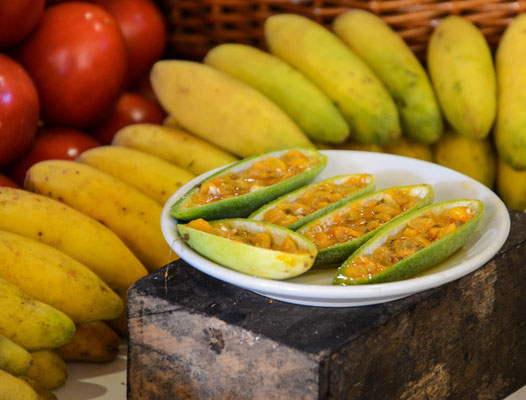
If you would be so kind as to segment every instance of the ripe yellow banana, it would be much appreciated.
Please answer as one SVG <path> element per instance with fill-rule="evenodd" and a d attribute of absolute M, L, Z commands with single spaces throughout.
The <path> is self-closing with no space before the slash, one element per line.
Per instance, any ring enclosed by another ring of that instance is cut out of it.
<path fill-rule="evenodd" d="M 28 383 L 21 379 L 8 373 L 7 371 L 0 370 L 0 400 L 39 400 L 35 391 Z"/>
<path fill-rule="evenodd" d="M 66 314 L 75 322 L 86 322 L 117 317 L 123 311 L 123 303 L 119 296 L 114 292 L 92 271 L 71 257 L 49 246 L 16 234 L 0 230 L 0 278 L 9 281 L 20 288 L 31 297 L 50 305 Z"/>
<path fill-rule="evenodd" d="M 118 146 L 100 146 L 83 152 L 78 158 L 78 161 L 105 172 L 126 183 L 152 198 L 162 205 L 164 205 L 171 195 L 177 191 L 182 185 L 196 176 L 187 171 L 156 156 L 134 149 Z"/>
<path fill-rule="evenodd" d="M 19 379 L 25 382 L 31 386 L 35 392 L 38 400 L 57 400 L 57 398 L 55 394 L 49 390 L 48 390 L 44 388 L 35 380 L 26 376 L 20 376 Z"/>
<path fill-rule="evenodd" d="M 53 247 L 72 257 L 89 268 L 96 274 L 111 288 L 123 294 L 134 282 L 147 274 L 147 270 L 116 234 L 98 221 L 54 199 L 24 190 L 5 187 L 0 187 L 0 230 L 11 232 L 43 243 Z"/>
<path fill-rule="evenodd" d="M 177 60 L 163 60 L 154 64 L 150 76 L 153 89 L 164 109 L 186 128 L 190 132 L 236 155 L 244 157 L 272 150 L 289 147 L 306 147 L 313 148 L 312 144 L 301 130 L 284 111 L 262 94 L 245 83 L 209 66 L 196 62 Z"/>
<path fill-rule="evenodd" d="M 517 170 L 508 165 L 500 156 L 498 160 L 497 177 L 497 187 L 499 195 L 508 208 L 514 209 L 519 211 L 526 212 L 526 170 Z"/>
<path fill-rule="evenodd" d="M 33 362 L 31 366 L 28 370 L 25 375 L 39 383 L 39 385 L 45 389 L 51 390 L 60 387 L 66 382 L 67 376 L 67 368 L 65 362 L 55 350 L 48 349 L 32 352 L 31 355 Z"/>
<path fill-rule="evenodd" d="M 460 172 L 482 183 L 488 187 L 493 189 L 497 167 L 497 162 L 491 141 L 487 138 L 481 140 L 469 138 L 458 134 L 454 132 L 447 132 L 432 146 L 435 162 L 438 164 Z"/>
<path fill-rule="evenodd" d="M 398 113 L 395 104 L 388 91 L 367 65 L 358 57 L 333 33 L 321 25 L 303 16 L 291 14 L 280 14 L 269 17 L 265 23 L 265 36 L 271 52 L 284 60 L 302 72 L 323 90 L 336 104 L 350 125 L 352 138 L 364 144 L 388 144 L 400 137 L 401 131 Z"/>
<path fill-rule="evenodd" d="M 137 149 L 156 156 L 174 164 L 196 175 L 200 175 L 210 170 L 238 161 L 238 158 L 202 139 L 176 128 L 169 127 L 151 124 L 134 124 L 123 128 L 114 136 L 112 144 Z"/>
<path fill-rule="evenodd" d="M 494 121 L 496 113 L 497 90 L 495 72 L 490 49 L 482 33 L 473 23 L 459 16 L 451 15 L 443 20 L 433 32 L 428 45 L 427 62 L 428 70 L 440 104 L 445 117 L 456 133 L 472 139 L 483 139 L 488 135 Z"/>
<path fill-rule="evenodd" d="M 56 349 L 57 353 L 67 362 L 73 361 L 86 362 L 94 362 L 98 363 L 109 362 L 115 359 L 118 353 L 120 343 L 120 339 L 117 333 L 102 321 L 94 321 L 94 322 L 83 324 L 77 324 L 75 334 L 72 340 L 68 343 Z"/>
<path fill-rule="evenodd" d="M 423 67 L 415 55 L 400 36 L 387 25 L 381 18 L 370 12 L 359 9 L 353 9 L 339 15 L 334 21 L 333 26 L 335 32 L 351 49 L 358 56 L 369 66 L 385 85 L 397 105 L 404 134 L 415 140 L 426 143 L 433 143 L 443 134 L 443 123 L 440 109 L 428 76 Z"/>
<path fill-rule="evenodd" d="M 33 351 L 57 347 L 69 342 L 74 334 L 75 326 L 72 320 L 63 313 L 48 305 L 32 298 L 23 292 L 16 286 L 0 278 L 0 333 L 12 341 L 29 351 Z"/>
<path fill-rule="evenodd" d="M 522 14 L 513 20 L 504 33 L 497 49 L 496 56 L 496 68 L 498 80 L 498 111 L 494 134 L 499 157 L 507 164 L 515 170 L 524 172 L 526 168 L 526 45 L 524 34 L 526 28 L 526 14 Z"/>
<path fill-rule="evenodd" d="M 6 371 L 15 376 L 22 375 L 28 370 L 32 362 L 31 354 L 23 348 L 2 335 L 0 335 L 0 370 Z"/>
<path fill-rule="evenodd" d="M 336 107 L 328 97 L 304 75 L 277 57 L 256 48 L 240 44 L 229 43 L 219 45 L 210 49 L 203 62 L 244 82 L 258 90 L 277 104 L 289 115 L 312 140 L 330 143 L 342 143 L 349 135 L 349 127 L 345 120 Z"/>
<path fill-rule="evenodd" d="M 123 182 L 107 174 L 87 165 L 72 161 L 58 160 L 46 160 L 33 165 L 27 172 L 25 184 L 27 189 L 33 192 L 45 195 L 60 201 L 99 221 L 115 232 L 143 263 L 150 272 L 167 264 L 177 258 L 166 242 L 161 232 L 160 223 L 162 208 L 157 202 Z"/>

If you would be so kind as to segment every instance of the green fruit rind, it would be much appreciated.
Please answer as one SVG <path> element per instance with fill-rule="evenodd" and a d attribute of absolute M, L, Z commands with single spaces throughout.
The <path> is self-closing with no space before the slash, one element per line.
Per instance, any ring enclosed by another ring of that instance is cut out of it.
<path fill-rule="evenodd" d="M 440 104 L 445 117 L 454 130 L 464 136 L 475 139 L 485 138 L 489 133 L 496 116 L 497 106 L 497 82 L 490 49 L 485 38 L 478 28 L 471 22 L 461 17 L 452 15 L 444 19 L 434 31 L 429 42 L 427 57 L 428 70 Z"/>
<path fill-rule="evenodd" d="M 325 94 L 306 77 L 300 72 L 278 58 L 254 47 L 242 44 L 226 43 L 212 48 L 205 57 L 204 63 L 243 81 L 259 91 L 269 98 L 288 114 L 311 139 L 329 143 L 342 143 L 349 135 L 349 126 L 337 108 Z"/>
<path fill-rule="evenodd" d="M 390 225 L 411 211 L 425 206 L 433 202 L 434 194 L 432 187 L 426 184 L 419 185 L 413 185 L 393 187 L 367 194 L 351 200 L 347 202 L 343 205 L 306 224 L 295 231 L 300 234 L 308 230 L 310 226 L 324 220 L 331 219 L 333 215 L 345 213 L 347 209 L 356 203 L 382 197 L 385 192 L 395 189 L 409 189 L 421 198 L 412 208 L 394 218 L 382 226 L 356 239 L 331 247 L 323 249 L 318 249 L 318 253 L 312 269 L 323 268 L 327 268 L 335 264 L 340 264 L 344 261 L 357 249 L 374 235 L 378 230 Z"/>
<path fill-rule="evenodd" d="M 517 170 L 526 170 L 526 132 L 524 128 L 526 124 L 526 44 L 524 33 L 526 29 L 526 13 L 515 18 L 503 34 L 496 53 L 496 67 L 499 91 L 498 96 L 498 111 L 494 134 L 496 146 L 500 157 L 510 166 Z"/>
<path fill-rule="evenodd" d="M 271 52 L 303 73 L 333 100 L 351 127 L 351 137 L 362 143 L 386 145 L 393 142 L 401 135 L 401 128 L 397 108 L 387 89 L 369 67 L 356 55 L 332 32 L 321 25 L 303 16 L 291 14 L 278 14 L 266 19 L 264 28 L 266 40 Z"/>
<path fill-rule="evenodd" d="M 240 227 L 255 233 L 269 231 L 277 243 L 281 242 L 288 234 L 301 250 L 307 250 L 303 253 L 288 253 L 281 251 L 266 249 L 239 242 L 191 228 L 185 225 L 178 224 L 178 231 L 185 242 L 197 252 L 207 258 L 219 264 L 242 273 L 260 278 L 281 280 L 294 277 L 303 273 L 310 269 L 317 254 L 317 250 L 313 243 L 304 237 L 288 229 L 264 222 L 241 219 L 226 219 L 209 222 L 213 224 L 224 223 L 234 227 Z"/>
<path fill-rule="evenodd" d="M 361 174 L 352 174 L 348 175 L 341 175 L 332 177 L 303 187 L 292 192 L 288 193 L 265 205 L 248 216 L 248 219 L 257 220 L 262 220 L 265 213 L 282 202 L 290 202 L 295 200 L 303 194 L 303 193 L 311 188 L 327 182 L 343 183 L 350 178 Z M 345 203 L 351 200 L 371 192 L 375 189 L 375 179 L 373 175 L 368 175 L 368 184 L 362 188 L 342 199 L 330 205 L 316 211 L 286 226 L 287 229 L 295 230 L 315 219 L 318 218 Z"/>
<path fill-rule="evenodd" d="M 292 149 L 285 149 L 245 158 L 219 171 L 202 181 L 180 198 L 171 208 L 171 214 L 175 219 L 188 220 L 199 218 L 210 219 L 245 217 L 265 204 L 284 194 L 311 182 L 325 167 L 328 158 L 315 150 L 299 148 Z M 288 179 L 243 195 L 222 200 L 207 204 L 194 206 L 190 205 L 191 196 L 196 193 L 201 185 L 216 177 L 248 168 L 255 162 L 271 157 L 279 157 L 291 150 L 298 150 L 308 156 L 317 158 L 318 163 L 305 171 Z"/>
<path fill-rule="evenodd" d="M 484 203 L 478 200 L 466 199 L 458 199 L 432 204 L 406 214 L 394 223 L 383 227 L 364 245 L 354 252 L 340 267 L 334 277 L 333 284 L 342 286 L 390 282 L 410 278 L 430 267 L 435 265 L 445 260 L 465 245 L 482 220 L 485 208 Z M 409 257 L 402 260 L 380 273 L 373 276 L 369 279 L 351 281 L 345 277 L 344 272 L 350 262 L 357 256 L 361 254 L 368 254 L 384 243 L 388 236 L 395 234 L 406 227 L 409 221 L 431 210 L 439 211 L 456 206 L 466 206 L 477 212 L 472 219 L 461 226 L 454 232 L 440 239 Z"/>
<path fill-rule="evenodd" d="M 443 131 L 443 124 L 441 112 L 430 81 L 422 65 L 402 38 L 380 18 L 371 12 L 359 9 L 352 9 L 341 14 L 334 20 L 333 27 L 336 34 L 350 47 L 352 51 L 365 61 L 385 85 L 397 105 L 404 134 L 423 143 L 432 143 L 440 137 Z"/>

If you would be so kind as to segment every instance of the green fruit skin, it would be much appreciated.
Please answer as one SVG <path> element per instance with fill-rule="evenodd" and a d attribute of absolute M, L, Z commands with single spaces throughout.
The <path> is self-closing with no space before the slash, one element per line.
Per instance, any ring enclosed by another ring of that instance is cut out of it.
<path fill-rule="evenodd" d="M 448 131 L 442 138 L 433 145 L 434 158 L 436 163 L 457 171 L 466 175 L 482 183 L 488 187 L 493 188 L 495 180 L 497 167 L 497 160 L 490 139 L 486 138 L 481 140 L 471 139 Z"/>
<path fill-rule="evenodd" d="M 29 351 L 34 351 L 58 347 L 70 341 L 75 333 L 75 326 L 72 320 L 63 313 L 48 305 L 33 299 L 25 294 L 17 287 L 4 280 L 0 279 L 0 332 L 5 337 Z"/>
<path fill-rule="evenodd" d="M 188 207 L 188 201 L 201 185 L 218 176 L 229 173 L 233 169 L 240 167 L 248 168 L 252 164 L 257 161 L 268 156 L 275 156 L 277 157 L 291 149 L 286 149 L 275 152 L 267 153 L 263 155 L 254 156 L 243 159 L 221 170 L 202 181 L 183 196 L 175 203 L 171 206 L 171 214 L 175 219 L 188 220 L 199 218 L 212 219 L 246 217 L 261 206 L 275 199 L 283 194 L 296 189 L 312 181 L 323 169 L 328 161 L 326 156 L 314 150 L 300 149 L 303 153 L 315 156 L 319 160 L 318 164 L 304 172 L 279 183 L 269 186 L 241 196 L 226 199 L 212 203 L 192 207 Z"/>
<path fill-rule="evenodd" d="M 502 37 L 496 53 L 496 67 L 499 91 L 498 102 L 498 112 L 494 135 L 499 156 L 509 165 L 517 170 L 526 170 L 526 46 L 526 14 L 517 17 L 506 30 Z"/>
<path fill-rule="evenodd" d="M 325 94 L 301 73 L 280 59 L 259 49 L 246 45 L 229 43 L 217 46 L 210 50 L 203 62 L 244 82 L 258 90 L 274 102 L 288 114 L 311 139 L 329 143 L 342 143 L 349 135 L 349 126 L 337 108 Z"/>
<path fill-rule="evenodd" d="M 458 200 L 446 201 L 429 205 L 406 214 L 394 223 L 381 227 L 370 240 L 351 255 L 338 270 L 333 280 L 333 285 L 354 285 L 390 282 L 412 277 L 430 267 L 435 265 L 448 258 L 465 244 L 479 225 L 484 213 L 484 204 L 479 200 L 460 199 Z M 394 234 L 396 229 L 406 225 L 408 221 L 430 210 L 447 208 L 457 206 L 472 206 L 477 210 L 477 214 L 469 221 L 460 227 L 454 232 L 435 242 L 407 258 L 402 260 L 380 273 L 375 275 L 369 279 L 350 281 L 344 277 L 344 272 L 350 262 L 357 256 L 365 252 L 373 245 L 379 242 L 383 243 L 388 236 Z"/>
<path fill-rule="evenodd" d="M 397 108 L 388 91 L 367 65 L 358 57 L 334 34 L 319 24 L 305 17 L 291 14 L 282 14 L 269 17 L 264 26 L 266 40 L 271 52 L 302 72 L 334 101 L 350 125 L 352 138 L 362 143 L 383 145 L 391 143 L 400 136 L 401 130 Z"/>
<path fill-rule="evenodd" d="M 195 251 L 221 265 L 248 275 L 268 279 L 287 279 L 301 274 L 310 269 L 316 256 L 317 251 L 314 245 L 307 239 L 288 229 L 264 222 L 239 219 L 229 219 L 213 221 L 212 224 L 221 222 L 238 226 L 252 226 L 261 232 L 267 230 L 277 232 L 283 235 L 287 234 L 303 248 L 308 250 L 308 253 L 292 254 L 279 251 L 260 248 L 190 228 L 185 225 L 178 224 L 178 230 L 181 236 Z"/>
<path fill-rule="evenodd" d="M 485 138 L 489 133 L 496 116 L 497 104 L 497 88 L 495 72 L 489 47 L 484 37 L 477 27 L 462 17 L 454 16 L 449 16 L 434 30 L 429 43 L 427 57 L 427 66 L 441 107 L 446 119 L 456 132 L 467 137 L 477 139 Z"/>
<path fill-rule="evenodd" d="M 13 342 L 0 334 L 0 369 L 8 372 L 13 375 L 17 376 L 25 374 L 31 365 L 32 361 L 32 358 L 29 352 L 22 347 Z"/>
<path fill-rule="evenodd" d="M 394 218 L 380 227 L 360 237 L 345 243 L 325 249 L 318 249 L 318 254 L 312 268 L 314 269 L 331 267 L 335 265 L 339 265 L 343 262 L 357 249 L 368 240 L 380 229 L 393 223 L 406 214 L 411 211 L 409 210 L 404 213 Z M 296 232 L 300 233 L 310 227 L 310 225 L 317 223 L 321 219 L 328 218 L 329 216 L 343 211 L 354 203 L 376 197 L 386 191 L 395 188 L 388 188 L 374 193 L 370 193 L 348 201 L 343 205 L 322 216 L 316 220 L 314 220 L 300 227 Z M 410 186 L 401 186 L 400 189 L 415 187 L 424 187 L 427 193 L 414 205 L 413 209 L 417 209 L 425 206 L 432 202 L 434 197 L 434 193 L 432 187 L 428 185 L 414 185 Z"/>
<path fill-rule="evenodd" d="M 295 230 L 315 219 L 316 219 L 326 214 L 351 200 L 371 192 L 375 189 L 375 178 L 370 174 L 370 182 L 366 186 L 342 199 L 336 202 L 314 212 L 286 226 L 287 229 Z M 343 178 L 343 182 L 352 175 L 342 175 L 326 179 L 288 193 L 265 205 L 251 214 L 247 219 L 261 220 L 266 212 L 267 211 L 283 201 L 289 201 L 292 197 L 296 198 L 298 197 L 312 186 L 318 185 L 323 183 L 337 180 Z"/>
<path fill-rule="evenodd" d="M 365 10 L 353 9 L 341 14 L 334 20 L 333 27 L 335 32 L 351 49 L 354 53 L 364 60 L 384 84 L 393 98 L 398 108 L 403 132 L 409 137 L 420 142 L 429 143 L 435 142 L 441 135 L 443 131 L 443 123 L 440 109 L 430 81 L 422 65 L 401 37 L 377 16 Z"/>

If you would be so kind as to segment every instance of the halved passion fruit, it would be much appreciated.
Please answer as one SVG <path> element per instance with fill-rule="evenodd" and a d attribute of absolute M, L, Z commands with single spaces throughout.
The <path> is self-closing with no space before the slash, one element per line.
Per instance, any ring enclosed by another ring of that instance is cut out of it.
<path fill-rule="evenodd" d="M 181 236 L 196 252 L 217 263 L 234 270 L 253 276 L 269 279 L 286 279 L 302 274 L 311 268 L 317 253 L 316 247 L 309 240 L 293 231 L 268 223 L 243 219 L 229 219 L 217 220 L 208 222 L 203 219 L 191 220 L 188 224 L 178 224 L 178 230 Z"/>
<path fill-rule="evenodd" d="M 297 232 L 312 241 L 318 249 L 318 254 L 314 264 L 314 268 L 338 265 L 344 261 L 360 246 L 366 241 L 381 227 L 392 222 L 405 213 L 411 210 L 422 207 L 432 202 L 434 193 L 430 185 L 423 184 L 417 185 L 394 187 L 372 193 L 366 194 L 356 199 L 352 200 L 324 215 L 299 228 Z"/>
<path fill-rule="evenodd" d="M 333 284 L 338 285 L 351 285 L 387 282 L 409 278 L 430 267 L 448 258 L 465 244 L 480 222 L 484 211 L 484 204 L 477 200 L 466 200 L 462 199 L 437 203 L 411 212 L 405 215 L 392 224 L 381 229 L 364 245 L 352 254 L 341 266 L 334 277 Z"/>
<path fill-rule="evenodd" d="M 338 207 L 343 203 L 366 193 L 373 191 L 375 187 L 375 180 L 373 176 L 368 174 L 352 174 L 332 177 L 309 185 L 288 193 L 269 203 L 257 210 L 248 217 L 250 219 L 263 221 L 286 227 L 294 230 L 305 224 Z"/>
<path fill-rule="evenodd" d="M 312 181 L 323 169 L 328 158 L 315 150 L 295 148 L 276 151 L 257 156 L 253 156 L 239 161 L 207 178 L 190 190 L 171 207 L 171 215 L 177 219 L 188 220 L 199 218 L 210 219 L 245 217 L 258 208 L 282 195 L 298 188 Z"/>

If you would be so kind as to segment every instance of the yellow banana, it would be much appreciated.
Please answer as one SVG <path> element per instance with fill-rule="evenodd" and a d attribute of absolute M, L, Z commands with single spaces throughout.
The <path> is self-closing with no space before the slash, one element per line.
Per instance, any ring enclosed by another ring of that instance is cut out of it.
<path fill-rule="evenodd" d="M 117 146 L 99 146 L 84 152 L 78 157 L 78 161 L 105 172 L 126 183 L 152 198 L 162 205 L 164 205 L 171 195 L 179 189 L 182 185 L 196 176 L 187 171 L 160 158 L 138 150 Z"/>
<path fill-rule="evenodd" d="M 0 230 L 12 232 L 43 243 L 53 247 L 72 257 L 89 268 L 96 274 L 111 288 L 121 293 L 125 292 L 134 282 L 147 274 L 147 270 L 116 234 L 98 221 L 56 200 L 24 190 L 5 187 L 0 187 Z"/>
<path fill-rule="evenodd" d="M 15 376 L 22 375 L 28 370 L 32 362 L 31 354 L 23 348 L 2 335 L 0 335 L 0 370 L 3 370 Z"/>
<path fill-rule="evenodd" d="M 522 14 L 514 19 L 503 34 L 496 53 L 496 67 L 499 91 L 498 98 L 498 111 L 494 134 L 495 141 L 499 156 L 507 164 L 515 170 L 526 170 L 526 45 L 524 38 L 526 28 L 526 14 Z"/>
<path fill-rule="evenodd" d="M 451 15 L 443 20 L 433 32 L 428 45 L 427 64 L 431 79 L 444 115 L 454 131 L 463 136 L 473 139 L 483 139 L 488 135 L 495 119 L 496 111 L 497 90 L 495 73 L 490 49 L 484 37 L 480 31 L 473 23 L 459 16 Z"/>
<path fill-rule="evenodd" d="M 289 115 L 312 140 L 331 143 L 342 143 L 349 135 L 349 127 L 345 120 L 336 107 L 328 97 L 304 75 L 277 57 L 256 48 L 240 44 L 229 43 L 216 46 L 209 51 L 203 62 L 244 82 L 258 90 L 277 104 Z"/>
<path fill-rule="evenodd" d="M 39 400 L 35 391 L 28 383 L 21 379 L 8 373 L 7 371 L 0 370 L 0 400 Z"/>
<path fill-rule="evenodd" d="M 173 128 L 177 129 L 182 130 L 184 129 L 180 123 L 172 116 L 171 115 L 167 115 L 163 121 L 162 125 L 166 127 Z"/>
<path fill-rule="evenodd" d="M 433 152 L 436 163 L 452 169 L 467 175 L 491 188 L 493 187 L 496 174 L 496 157 L 490 140 L 487 138 L 481 140 L 468 138 L 452 132 L 446 132 L 442 138 L 433 145 Z"/>
<path fill-rule="evenodd" d="M 323 90 L 336 104 L 350 125 L 352 138 L 364 144 L 389 144 L 401 135 L 401 131 L 398 113 L 395 104 L 388 91 L 367 65 L 358 57 L 333 33 L 319 24 L 303 16 L 291 14 L 280 14 L 269 17 L 265 23 L 265 36 L 271 52 L 284 60 L 302 72 Z"/>
<path fill-rule="evenodd" d="M 72 161 L 58 160 L 47 160 L 35 164 L 27 171 L 25 185 L 28 190 L 54 198 L 101 222 L 118 235 L 121 239 L 143 263 L 150 272 L 167 264 L 177 258 L 166 242 L 161 232 L 160 223 L 162 208 L 157 202 L 123 182 L 107 174 L 87 165 Z"/>
<path fill-rule="evenodd" d="M 196 175 L 200 175 L 210 170 L 229 164 L 239 159 L 223 150 L 202 139 L 178 129 L 159 125 L 149 124 L 134 124 L 123 128 L 114 136 L 112 144 L 119 146 L 130 147 L 154 155 L 180 167 Z"/>
<path fill-rule="evenodd" d="M 75 322 L 86 322 L 117 317 L 123 311 L 123 303 L 119 296 L 114 292 L 92 271 L 71 257 L 49 246 L 16 234 L 0 230 L 0 278 L 8 281 L 19 287 L 30 296 L 51 306 L 65 313 Z"/>
<path fill-rule="evenodd" d="M 499 195 L 508 208 L 514 209 L 519 211 L 526 212 L 526 170 L 517 170 L 509 165 L 499 156 L 497 174 L 497 187 Z"/>
<path fill-rule="evenodd" d="M 422 160 L 432 162 L 434 161 L 432 150 L 430 145 L 412 139 L 404 136 L 401 136 L 396 142 L 390 145 L 384 147 L 384 151 L 388 153 L 408 157 Z"/>
<path fill-rule="evenodd" d="M 32 298 L 23 292 L 16 286 L 0 278 L 0 334 L 29 351 L 33 351 L 57 347 L 69 342 L 74 334 L 75 326 L 72 320 L 63 313 L 48 305 Z"/>
<path fill-rule="evenodd" d="M 163 60 L 154 64 L 150 75 L 152 86 L 160 102 L 166 111 L 192 133 L 236 155 L 244 157 L 272 150 L 289 147 L 313 147 L 311 142 L 289 116 L 265 96 L 245 83 L 209 66 L 196 62 L 177 60 Z"/>
<path fill-rule="evenodd" d="M 57 400 L 57 399 L 56 395 L 52 392 L 44 388 L 35 380 L 26 376 L 20 376 L 19 379 L 25 382 L 31 386 L 35 392 L 38 400 Z"/>
<path fill-rule="evenodd" d="M 33 362 L 31 366 L 28 370 L 25 375 L 39 383 L 39 385 L 45 389 L 51 390 L 62 386 L 66 381 L 68 375 L 65 361 L 60 356 L 55 350 L 39 350 L 41 351 L 32 352 L 31 355 Z"/>
<path fill-rule="evenodd" d="M 101 320 L 84 324 L 77 324 L 75 334 L 72 340 L 68 343 L 56 349 L 57 353 L 67 362 L 73 361 L 84 362 L 92 362 L 101 363 L 113 361 L 116 357 L 118 353 L 120 342 L 120 338 L 117 333 Z"/>
<path fill-rule="evenodd" d="M 385 85 L 392 96 L 398 108 L 403 132 L 412 139 L 426 143 L 431 143 L 437 140 L 443 133 L 443 123 L 439 106 L 429 79 L 422 65 L 401 37 L 394 31 L 380 18 L 374 14 L 365 10 L 353 9 L 339 15 L 334 21 L 333 26 L 335 32 L 351 49 L 358 56 L 369 66 Z"/>

